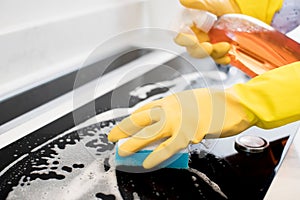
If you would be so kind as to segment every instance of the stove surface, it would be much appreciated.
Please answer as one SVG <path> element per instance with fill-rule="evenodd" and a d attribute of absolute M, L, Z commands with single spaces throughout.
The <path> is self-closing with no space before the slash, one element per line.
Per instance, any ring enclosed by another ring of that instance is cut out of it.
<path fill-rule="evenodd" d="M 111 128 L 125 116 L 116 116 L 110 119 L 98 121 L 82 128 L 73 130 L 79 123 L 95 117 L 88 112 L 91 102 L 82 106 L 1 149 L 0 154 L 0 199 L 129 199 L 211 199 L 215 200 L 222 199 L 263 199 L 266 192 L 276 173 L 276 168 L 282 158 L 285 146 L 289 138 L 289 128 L 284 127 L 280 129 L 266 131 L 254 128 L 240 134 L 261 135 L 269 142 L 268 148 L 261 153 L 247 153 L 239 151 L 235 148 L 236 135 L 228 138 L 204 139 L 201 143 L 190 146 L 189 170 L 175 169 L 161 169 L 149 172 L 137 173 L 130 173 L 122 167 L 118 168 L 114 167 L 115 144 L 111 143 L 107 140 L 107 135 Z M 183 74 L 183 80 L 178 73 L 183 67 L 179 66 L 174 74 L 167 73 L 163 67 L 158 67 L 140 77 L 120 86 L 113 91 L 99 97 L 92 102 L 95 107 L 96 115 L 100 115 L 108 110 L 113 110 L 119 107 L 133 107 L 146 101 L 157 99 L 167 95 L 171 92 L 220 84 L 214 79 L 199 77 L 196 72 L 190 71 Z M 117 93 L 122 96 L 112 107 L 111 102 L 112 95 Z M 74 113 L 81 117 L 74 122 Z M 174 66 L 174 60 L 164 64 Z M 128 105 L 124 104 L 124 100 L 128 100 Z M 136 171 L 141 171 L 141 169 L 132 169 Z"/>

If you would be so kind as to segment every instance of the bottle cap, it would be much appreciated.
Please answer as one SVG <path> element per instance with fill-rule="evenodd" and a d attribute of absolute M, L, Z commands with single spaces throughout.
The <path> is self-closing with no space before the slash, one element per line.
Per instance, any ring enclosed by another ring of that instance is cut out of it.
<path fill-rule="evenodd" d="M 217 20 L 217 16 L 209 12 L 201 11 L 199 12 L 198 12 L 194 20 L 194 22 L 198 28 L 205 32 L 205 33 L 209 32 L 209 31 L 213 26 L 216 20 Z"/>

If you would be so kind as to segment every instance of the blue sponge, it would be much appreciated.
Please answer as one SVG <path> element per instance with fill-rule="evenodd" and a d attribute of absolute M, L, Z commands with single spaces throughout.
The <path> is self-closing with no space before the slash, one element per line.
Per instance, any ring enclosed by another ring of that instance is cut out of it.
<path fill-rule="evenodd" d="M 153 144 L 129 156 L 123 157 L 121 157 L 118 153 L 118 147 L 128 139 L 126 138 L 127 139 L 122 139 L 118 142 L 116 146 L 116 150 L 115 163 L 117 167 L 120 166 L 127 166 L 142 167 L 142 164 L 145 158 L 157 147 L 158 143 Z M 187 169 L 188 167 L 189 155 L 187 149 L 181 151 L 174 155 L 170 158 L 157 166 L 157 168 L 168 168 L 183 169 Z"/>

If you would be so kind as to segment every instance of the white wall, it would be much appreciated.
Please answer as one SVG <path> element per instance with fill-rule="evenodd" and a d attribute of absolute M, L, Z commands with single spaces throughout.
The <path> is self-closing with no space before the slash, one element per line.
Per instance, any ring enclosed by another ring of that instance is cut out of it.
<path fill-rule="evenodd" d="M 179 0 L 50 0 L 0 0 L 0 101 L 5 98 L 63 74 L 81 67 L 88 55 L 98 46 L 104 42 L 124 32 L 140 28 L 156 27 L 162 29 L 172 29 L 179 12 L 183 7 L 180 5 Z M 116 46 L 111 45 L 111 49 L 105 49 L 104 53 L 108 53 L 117 49 L 133 41 L 126 38 Z M 289 35 L 299 39 L 299 28 Z M 152 36 L 159 40 L 160 35 Z"/>
<path fill-rule="evenodd" d="M 144 27 L 153 27 L 168 28 L 173 17 L 180 6 L 178 1 L 174 0 L 66 0 L 0 0 L 0 92 L 0 100 L 32 87 L 36 85 L 54 78 L 62 74 L 80 67 L 90 53 L 100 44 L 112 37 L 126 31 Z"/>
<path fill-rule="evenodd" d="M 91 50 L 97 45 L 107 38 L 124 30 L 142 26 L 143 22 L 143 1 L 136 0 L 134 1 L 119 0 L 109 1 L 81 0 L 77 1 L 63 0 L 53 0 L 49 1 L 41 0 L 29 0 L 25 1 L 15 0 L 5 0 L 0 3 L 0 78 L 0 100 L 13 94 L 12 92 L 19 92 L 27 88 L 48 80 L 58 75 L 67 71 L 73 70 L 80 65 Z"/>
<path fill-rule="evenodd" d="M 147 3 L 147 8 L 149 13 L 146 17 L 148 21 L 149 25 L 149 26 L 153 27 L 168 28 L 166 29 L 172 28 L 174 20 L 176 20 L 176 17 L 178 17 L 178 12 L 183 8 L 181 4 L 180 5 L 179 0 L 148 0 Z"/>

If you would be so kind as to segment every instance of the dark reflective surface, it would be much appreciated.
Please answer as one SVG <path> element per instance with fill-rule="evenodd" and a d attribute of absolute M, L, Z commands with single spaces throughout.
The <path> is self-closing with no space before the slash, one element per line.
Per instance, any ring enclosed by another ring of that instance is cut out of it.
<path fill-rule="evenodd" d="M 228 199 L 263 199 L 264 196 L 274 176 L 274 169 L 277 165 L 280 159 L 281 153 L 288 138 L 285 137 L 270 143 L 270 147 L 267 152 L 260 154 L 252 155 L 235 152 L 237 153 L 223 157 L 218 157 L 212 153 L 202 152 L 192 152 L 190 158 L 189 167 L 205 174 L 209 179 L 217 184 Z M 203 199 L 227 199 L 216 191 L 200 177 L 196 174 L 187 170 L 163 169 L 154 172 L 144 173 L 129 173 L 118 171 L 117 176 L 120 189 L 123 195 L 128 199 L 133 199 L 133 193 L 136 192 L 141 199 Z M 222 145 L 220 142 L 216 145 Z"/>
<path fill-rule="evenodd" d="M 80 117 L 77 121 L 82 122 L 92 117 L 87 109 L 91 105 L 85 105 L 39 129 L 0 150 L 0 199 L 121 199 L 210 199 L 214 200 L 229 199 L 262 199 L 274 176 L 274 170 L 282 156 L 282 152 L 288 138 L 285 133 L 283 137 L 275 140 L 271 140 L 269 149 L 265 153 L 252 155 L 240 153 L 234 149 L 235 137 L 227 138 L 226 143 L 221 139 L 212 139 L 214 144 L 209 150 L 200 144 L 191 148 L 190 155 L 189 170 L 171 169 L 162 169 L 145 173 L 130 173 L 114 168 L 114 144 L 107 141 L 107 135 L 109 131 L 121 118 L 99 122 L 74 132 L 64 132 L 75 126 L 73 114 Z M 158 68 L 149 72 L 143 76 L 117 88 L 114 92 L 119 94 L 121 98 L 112 105 L 111 101 L 112 93 L 108 93 L 91 102 L 95 108 L 96 114 L 118 107 L 133 106 L 149 98 L 157 99 L 168 94 L 168 92 L 209 86 L 214 84 L 213 80 L 195 77 L 192 70 L 186 70 L 186 65 L 179 64 L 173 60 L 165 64 L 177 70 Z M 188 71 L 184 79 L 177 79 L 182 71 Z"/>
<path fill-rule="evenodd" d="M 114 144 L 107 142 L 106 132 L 110 129 L 102 130 L 114 124 L 113 120 L 88 127 L 77 132 L 73 132 L 64 136 L 58 138 L 49 143 L 42 146 L 36 151 L 29 152 L 27 156 L 17 162 L 1 175 L 0 180 L 0 198 L 5 199 L 8 195 L 10 199 L 18 199 L 29 195 L 41 195 L 45 195 L 45 199 L 52 199 L 47 195 L 63 190 L 71 192 L 77 192 L 72 190 L 71 182 L 75 180 L 79 183 L 84 183 L 84 178 L 76 180 L 76 177 L 80 177 L 80 173 L 85 171 L 92 163 L 102 157 L 106 153 L 103 162 L 99 162 L 99 167 L 105 170 L 95 173 L 95 177 L 108 172 L 111 168 L 109 160 L 113 153 Z M 263 199 L 265 193 L 274 175 L 274 169 L 280 159 L 281 153 L 287 138 L 282 139 L 271 142 L 269 151 L 263 154 L 257 155 L 249 155 L 237 153 L 223 157 L 219 157 L 211 153 L 200 151 L 191 152 L 189 166 L 190 168 L 206 175 L 208 179 L 218 185 L 221 191 L 226 195 L 228 199 Z M 142 199 L 227 199 L 218 192 L 206 181 L 194 171 L 179 169 L 162 169 L 151 172 L 143 173 L 128 173 L 117 169 L 115 173 L 116 177 L 109 178 L 116 178 L 119 191 L 124 199 L 133 199 L 136 197 Z M 97 197 L 105 199 L 114 199 L 116 194 L 97 190 L 97 182 L 91 186 L 95 189 L 90 193 Z M 40 184 L 41 187 L 38 192 L 31 188 L 36 187 L 36 183 Z M 84 194 L 81 199 L 90 199 Z M 108 176 L 113 176 L 113 173 L 109 173 Z M 57 187 L 63 187 L 63 184 L 65 188 L 58 189 Z M 81 156 L 91 157 L 87 159 Z M 36 196 L 30 197 L 35 200 Z M 222 145 L 221 142 L 216 145 Z M 78 191 L 82 188 L 76 188 Z M 51 190 L 44 190 L 48 188 Z"/>

